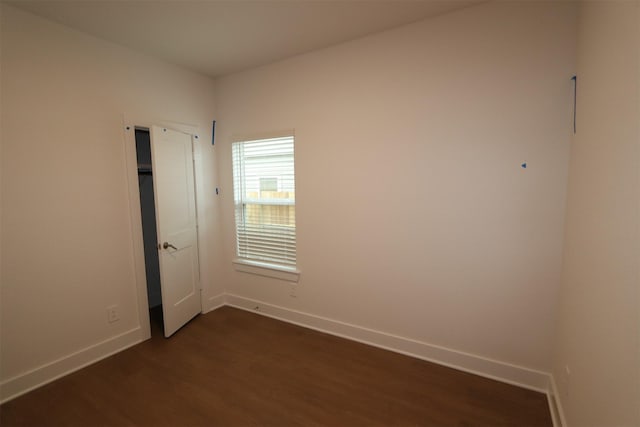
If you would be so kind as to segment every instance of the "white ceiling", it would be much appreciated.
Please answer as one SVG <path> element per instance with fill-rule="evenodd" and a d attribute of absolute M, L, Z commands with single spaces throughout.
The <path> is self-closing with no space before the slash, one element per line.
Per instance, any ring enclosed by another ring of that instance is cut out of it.
<path fill-rule="evenodd" d="M 214 77 L 262 65 L 292 56 L 466 7 L 479 2 L 477 0 L 209 0 L 19 0 L 12 0 L 7 3 L 93 35 L 152 55 L 201 73 Z"/>

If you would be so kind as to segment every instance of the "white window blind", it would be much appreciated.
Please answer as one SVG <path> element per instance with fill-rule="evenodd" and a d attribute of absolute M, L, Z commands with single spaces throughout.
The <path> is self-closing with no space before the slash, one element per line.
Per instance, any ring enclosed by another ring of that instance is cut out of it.
<path fill-rule="evenodd" d="M 234 190 L 237 249 L 238 258 L 291 267 L 296 266 L 295 190 L 294 157 L 294 136 L 233 142 L 233 156 Z"/>

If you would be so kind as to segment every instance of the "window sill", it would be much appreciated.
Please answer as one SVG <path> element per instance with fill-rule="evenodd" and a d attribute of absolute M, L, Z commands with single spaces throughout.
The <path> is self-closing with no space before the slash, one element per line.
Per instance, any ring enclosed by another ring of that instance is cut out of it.
<path fill-rule="evenodd" d="M 236 259 L 232 261 L 236 271 L 268 277 L 297 283 L 299 281 L 300 271 L 294 267 L 288 267 L 255 261 L 251 261 L 242 259 Z"/>

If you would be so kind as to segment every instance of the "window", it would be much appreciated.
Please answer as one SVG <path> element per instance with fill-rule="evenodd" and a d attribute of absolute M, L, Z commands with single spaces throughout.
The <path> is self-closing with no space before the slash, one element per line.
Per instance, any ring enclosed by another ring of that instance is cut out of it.
<path fill-rule="evenodd" d="M 233 157 L 234 189 L 237 253 L 239 260 L 268 264 L 274 266 L 295 269 L 296 263 L 295 189 L 294 160 L 294 136 L 234 142 L 232 147 Z"/>

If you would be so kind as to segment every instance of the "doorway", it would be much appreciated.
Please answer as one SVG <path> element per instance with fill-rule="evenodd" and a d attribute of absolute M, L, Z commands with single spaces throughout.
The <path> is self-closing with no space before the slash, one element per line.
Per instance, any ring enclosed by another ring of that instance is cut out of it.
<path fill-rule="evenodd" d="M 199 260 L 197 214 L 195 191 L 195 155 L 197 135 L 191 132 L 162 126 L 152 125 L 148 127 L 136 126 L 124 126 L 128 133 L 127 153 L 130 175 L 129 181 L 133 226 L 133 245 L 138 286 L 140 324 L 147 337 L 161 332 L 167 338 L 176 332 L 202 311 Z"/>
<path fill-rule="evenodd" d="M 151 336 L 164 335 L 162 308 L 162 301 L 159 260 L 157 244 L 158 244 L 155 202 L 151 148 L 150 131 L 146 128 L 135 128 L 135 140 L 141 215 L 147 292 L 151 332 Z"/>

